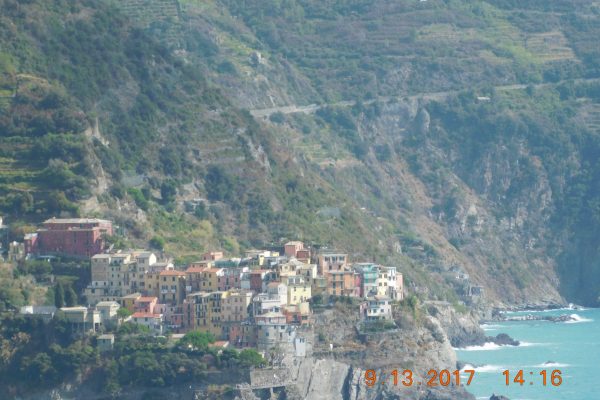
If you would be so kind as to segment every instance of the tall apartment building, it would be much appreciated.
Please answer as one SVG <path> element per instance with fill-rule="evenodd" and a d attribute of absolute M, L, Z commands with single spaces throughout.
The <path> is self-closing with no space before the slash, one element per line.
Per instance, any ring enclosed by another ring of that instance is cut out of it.
<path fill-rule="evenodd" d="M 160 294 L 159 298 L 161 303 L 174 305 L 181 304 L 186 296 L 186 274 L 185 272 L 172 269 L 165 269 L 159 273 L 159 282 Z"/>
<path fill-rule="evenodd" d="M 325 275 L 332 271 L 339 271 L 345 269 L 348 264 L 348 255 L 344 253 L 334 252 L 321 252 L 317 257 L 317 261 L 318 271 L 319 275 Z"/>
<path fill-rule="evenodd" d="M 89 304 L 95 304 L 100 301 L 119 301 L 121 297 L 137 292 L 146 292 L 146 276 L 147 272 L 152 270 L 157 264 L 156 257 L 153 253 L 142 251 L 134 251 L 130 252 L 122 252 L 107 254 L 100 254 L 94 255 L 91 259 L 91 281 L 87 288 L 84 290 L 84 294 Z"/>

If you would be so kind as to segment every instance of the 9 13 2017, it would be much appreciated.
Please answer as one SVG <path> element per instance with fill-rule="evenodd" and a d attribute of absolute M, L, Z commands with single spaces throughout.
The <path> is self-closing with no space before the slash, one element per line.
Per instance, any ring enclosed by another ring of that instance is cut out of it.
<path fill-rule="evenodd" d="M 365 383 L 367 387 L 374 387 L 378 385 L 390 385 L 395 386 L 402 385 L 406 387 L 425 385 L 430 387 L 439 386 L 453 386 L 470 385 L 475 375 L 475 370 L 456 370 L 452 371 L 444 369 L 442 370 L 430 369 L 425 376 L 419 376 L 415 374 L 409 369 L 400 370 L 396 368 L 388 373 L 384 372 L 377 374 L 376 370 L 370 369 L 365 371 Z"/>

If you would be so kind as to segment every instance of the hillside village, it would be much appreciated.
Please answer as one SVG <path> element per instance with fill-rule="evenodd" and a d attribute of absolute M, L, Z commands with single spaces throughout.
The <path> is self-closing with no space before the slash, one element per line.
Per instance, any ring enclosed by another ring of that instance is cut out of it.
<path fill-rule="evenodd" d="M 249 250 L 238 257 L 226 257 L 222 251 L 207 252 L 196 261 L 184 267 L 176 267 L 169 257 L 146 250 L 113 250 L 104 239 L 113 232 L 112 221 L 84 218 L 62 219 L 53 218 L 46 221 L 36 233 L 26 235 L 23 243 L 11 243 L 9 258 L 15 261 L 24 258 L 41 258 L 59 255 L 91 260 L 91 281 L 79 296 L 86 302 L 72 307 L 26 306 L 19 311 L 23 315 L 50 320 L 58 313 L 64 315 L 78 335 L 97 335 L 98 350 L 110 350 L 115 341 L 114 333 L 119 325 L 130 323 L 138 325 L 157 336 L 170 335 L 175 338 L 182 338 L 186 332 L 198 331 L 212 334 L 218 347 L 255 348 L 265 356 L 271 349 L 284 349 L 298 356 L 306 351 L 306 333 L 312 322 L 311 306 L 329 303 L 332 298 L 356 299 L 363 329 L 386 329 L 395 327 L 392 316 L 394 304 L 403 299 L 403 275 L 395 267 L 366 262 L 351 262 L 346 252 L 328 249 L 313 250 L 300 241 L 289 241 L 280 248 Z"/>

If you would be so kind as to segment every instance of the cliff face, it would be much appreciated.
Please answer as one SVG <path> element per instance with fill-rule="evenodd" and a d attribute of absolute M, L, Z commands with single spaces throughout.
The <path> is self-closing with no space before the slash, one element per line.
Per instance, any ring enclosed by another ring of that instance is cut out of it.
<path fill-rule="evenodd" d="M 351 327 L 357 322 L 356 311 L 338 304 L 334 309 L 325 310 L 315 314 L 314 332 L 318 334 L 314 340 L 312 355 L 302 360 L 297 368 L 295 384 L 285 388 L 289 399 L 332 400 L 367 400 L 400 398 L 405 399 L 471 399 L 472 397 L 461 388 L 449 387 L 427 387 L 426 383 L 429 379 L 427 372 L 431 369 L 452 371 L 456 369 L 456 357 L 449 340 L 440 321 L 435 317 L 418 313 L 414 316 L 405 310 L 397 312 L 396 319 L 398 329 L 361 336 Z M 410 369 L 413 373 L 414 384 L 410 387 L 406 387 L 400 383 L 394 386 L 390 373 L 397 369 L 401 374 L 404 369 Z M 371 387 L 366 386 L 365 375 L 367 370 L 374 370 L 377 376 L 376 383 Z"/>

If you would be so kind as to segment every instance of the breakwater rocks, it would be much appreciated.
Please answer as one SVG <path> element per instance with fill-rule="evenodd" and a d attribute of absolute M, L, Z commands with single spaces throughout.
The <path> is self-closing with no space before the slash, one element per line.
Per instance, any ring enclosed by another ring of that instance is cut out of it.
<path fill-rule="evenodd" d="M 555 322 L 563 322 L 570 321 L 575 319 L 569 315 L 553 316 L 541 316 L 529 314 L 527 315 L 521 316 L 507 317 L 506 320 L 510 321 L 533 320 L 541 320 Z"/>
<path fill-rule="evenodd" d="M 495 309 L 492 314 L 496 317 L 500 317 L 506 312 L 537 312 L 557 310 L 580 310 L 584 309 L 582 306 L 571 303 L 565 304 L 551 302 L 549 303 L 542 303 L 538 304 L 530 303 L 506 307 L 501 309 Z"/>
<path fill-rule="evenodd" d="M 578 317 L 574 314 L 565 314 L 557 316 L 526 314 L 528 315 L 511 316 L 507 316 L 502 320 L 509 321 L 533 321 L 537 320 L 541 321 L 560 322 L 577 321 Z"/>

